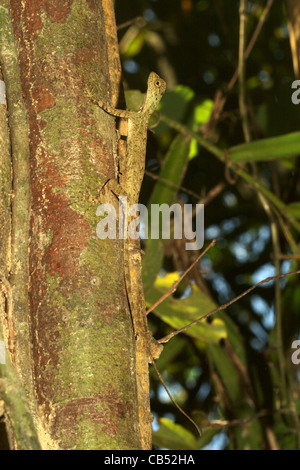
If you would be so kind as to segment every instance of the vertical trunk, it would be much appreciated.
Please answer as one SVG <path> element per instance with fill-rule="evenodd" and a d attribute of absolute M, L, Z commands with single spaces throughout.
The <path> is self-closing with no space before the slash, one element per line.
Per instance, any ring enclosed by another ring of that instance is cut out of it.
<path fill-rule="evenodd" d="M 138 425 L 133 336 L 124 283 L 122 240 L 99 240 L 96 235 L 97 218 L 96 209 L 101 202 L 117 202 L 107 193 L 105 199 L 100 189 L 104 181 L 115 176 L 114 148 L 115 120 L 90 103 L 84 92 L 85 87 L 95 90 L 115 106 L 118 99 L 120 72 L 112 0 L 24 1 L 10 0 L 10 10 L 13 26 L 12 40 L 16 42 L 20 72 L 17 83 L 21 84 L 22 92 L 13 84 L 10 63 L 5 79 L 8 92 L 9 114 L 18 106 L 27 110 L 18 121 L 9 123 L 12 142 L 13 190 L 18 198 L 12 205 L 12 267 L 6 278 L 12 285 L 15 341 L 16 349 L 11 351 L 11 357 L 23 377 L 34 414 L 35 425 L 43 449 L 141 449 L 141 437 Z M 20 160 L 15 142 L 20 143 L 20 136 L 23 146 Z M 2 70 L 8 62 L 2 57 Z M 22 364 L 21 357 L 25 357 L 25 369 Z M 9 22 L 8 9 L 4 20 Z M 27 222 L 30 207 L 31 219 Z M 2 5 L 7 6 L 7 1 L 2 0 Z M 30 160 L 30 173 L 27 166 Z"/>

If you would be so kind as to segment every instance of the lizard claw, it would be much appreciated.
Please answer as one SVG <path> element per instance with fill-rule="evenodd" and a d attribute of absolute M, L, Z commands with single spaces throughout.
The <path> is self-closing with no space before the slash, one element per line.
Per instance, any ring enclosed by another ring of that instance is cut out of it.
<path fill-rule="evenodd" d="M 153 336 L 151 336 L 150 341 L 150 348 L 151 354 L 150 363 L 152 363 L 152 360 L 155 359 L 155 360 L 159 358 L 163 350 L 163 345 L 158 342 Z"/>

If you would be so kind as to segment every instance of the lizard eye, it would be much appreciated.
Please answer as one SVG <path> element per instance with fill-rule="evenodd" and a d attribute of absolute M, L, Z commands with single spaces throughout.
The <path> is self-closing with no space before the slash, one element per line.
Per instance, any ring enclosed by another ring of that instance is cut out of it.
<path fill-rule="evenodd" d="M 155 82 L 155 86 L 159 88 L 161 85 L 161 81 L 160 80 L 156 80 Z"/>

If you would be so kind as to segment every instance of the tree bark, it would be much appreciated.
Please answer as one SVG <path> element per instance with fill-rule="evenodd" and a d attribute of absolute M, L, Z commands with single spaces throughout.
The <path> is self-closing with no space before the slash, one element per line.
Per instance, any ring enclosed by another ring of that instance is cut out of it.
<path fill-rule="evenodd" d="M 17 51 L 19 74 L 17 82 L 12 78 L 15 73 L 4 54 L 5 44 L 1 46 L 1 66 L 6 83 L 12 156 L 5 164 L 7 168 L 12 164 L 14 200 L 2 217 L 4 226 L 11 217 L 11 249 L 7 240 L 1 248 L 1 253 L 11 254 L 12 263 L 3 275 L 12 292 L 12 309 L 13 327 L 10 333 L 7 323 L 6 301 L 2 302 L 3 331 L 8 332 L 6 341 L 12 362 L 19 376 L 42 449 L 142 449 L 142 441 L 138 418 L 136 383 L 134 361 L 134 340 L 124 281 L 123 250 L 122 240 L 99 240 L 96 235 L 97 218 L 96 209 L 102 201 L 118 204 L 113 195 L 100 191 L 104 181 L 115 176 L 115 120 L 89 102 L 84 92 L 85 88 L 95 90 L 115 107 L 119 99 L 120 66 L 112 0 L 25 1 L 1 0 L 5 28 L 12 28 L 9 37 Z M 13 122 L 11 117 L 17 108 L 20 112 Z"/>

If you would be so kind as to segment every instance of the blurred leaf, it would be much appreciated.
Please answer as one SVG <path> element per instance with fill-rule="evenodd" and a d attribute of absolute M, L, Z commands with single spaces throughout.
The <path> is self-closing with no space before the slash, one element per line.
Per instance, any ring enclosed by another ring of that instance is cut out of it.
<path fill-rule="evenodd" d="M 198 130 L 200 126 L 208 122 L 209 118 L 210 118 L 213 107 L 213 101 L 206 99 L 202 103 L 195 106 L 192 119 L 192 129 L 196 131 Z M 192 138 L 191 142 L 191 146 L 189 155 L 189 159 L 193 158 L 197 155 L 199 151 L 199 146 L 197 140 Z"/>
<path fill-rule="evenodd" d="M 145 94 L 140 92 L 139 90 L 128 90 L 126 91 L 125 92 L 126 104 L 129 110 L 138 111 L 143 105 L 145 97 Z M 149 122 L 149 128 L 150 128 L 159 122 L 159 112 L 155 111 L 152 115 Z"/>
<path fill-rule="evenodd" d="M 198 155 L 199 150 L 198 148 L 198 144 L 196 140 L 192 138 L 190 146 L 189 158 L 190 160 L 194 158 L 194 157 Z"/>
<path fill-rule="evenodd" d="M 152 433 L 153 439 L 153 444 L 158 447 L 162 448 L 166 448 L 172 450 L 195 450 L 199 449 L 199 439 L 195 438 L 193 434 L 180 425 L 176 424 L 172 421 L 166 418 L 162 418 L 159 420 L 160 426 L 159 430 Z"/>
<path fill-rule="evenodd" d="M 180 299 L 176 299 L 171 295 L 164 300 L 159 306 L 155 308 L 155 314 L 161 318 L 166 323 L 171 326 L 176 330 L 181 328 L 217 307 L 215 303 L 200 290 L 196 285 L 192 285 L 192 294 L 186 298 Z M 204 320 L 185 331 L 186 334 L 192 337 L 207 342 L 218 343 L 221 338 L 225 338 L 227 335 L 224 323 L 220 318 L 214 318 L 210 323 L 206 320 Z M 147 295 L 147 302 L 150 306 L 167 291 L 179 277 L 178 273 L 172 273 L 162 277 L 157 278 L 154 287 Z"/>
<path fill-rule="evenodd" d="M 230 343 L 232 348 L 237 356 L 244 366 L 248 365 L 247 364 L 247 358 L 245 344 L 244 339 L 238 327 L 232 320 L 225 312 L 218 312 L 218 316 L 223 320 L 226 327 L 227 334 L 229 343 Z"/>
<path fill-rule="evenodd" d="M 228 149 L 229 158 L 241 176 L 236 185 L 228 186 L 227 191 L 235 196 L 236 204 L 232 206 L 224 195 L 211 200 L 206 209 L 206 229 L 217 228 L 220 245 L 210 252 L 208 266 L 213 272 L 208 286 L 214 300 L 220 299 L 222 294 L 218 274 L 222 274 L 228 295 L 237 295 L 249 287 L 253 273 L 262 270 L 268 276 L 273 252 L 268 218 L 257 195 L 260 191 L 280 213 L 282 220 L 278 227 L 281 252 L 298 254 L 300 226 L 298 181 L 300 146 L 300 107 L 292 102 L 293 66 L 288 42 L 291 37 L 286 8 L 281 8 L 274 2 L 247 62 L 246 86 L 248 94 L 247 105 L 252 137 L 259 139 L 248 144 L 242 143 L 241 116 L 238 107 L 238 83 L 227 93 L 226 86 L 236 65 L 234 55 L 239 45 L 239 20 L 238 5 L 234 2 L 213 2 L 208 0 L 165 2 L 144 0 L 142 13 L 149 18 L 144 45 L 137 29 L 129 25 L 129 32 L 120 30 L 119 37 L 131 54 L 141 51 L 135 58 L 139 68 L 136 75 L 127 74 L 128 83 L 142 79 L 152 70 L 158 71 L 168 81 L 168 91 L 160 104 L 160 121 L 155 130 L 156 146 L 149 144 L 148 153 L 152 168 L 160 167 L 157 177 L 163 176 L 155 185 L 147 175 L 144 181 L 142 198 L 152 204 L 171 204 L 176 201 L 178 190 L 167 183 L 165 179 L 180 186 L 185 175 L 184 186 L 196 193 L 205 195 L 224 180 L 224 149 Z M 191 338 L 185 334 L 179 335 L 167 344 L 158 362 L 161 370 L 167 369 L 169 387 L 180 387 L 183 401 L 195 403 L 192 416 L 204 410 L 209 419 L 221 419 L 232 423 L 226 428 L 227 448 L 240 449 L 299 448 L 299 433 L 296 413 L 297 370 L 290 371 L 290 343 L 299 333 L 300 292 L 298 278 L 291 278 L 280 283 L 282 290 L 281 301 L 282 321 L 271 323 L 274 304 L 274 285 L 259 290 L 266 307 L 257 312 L 250 296 L 245 296 L 227 312 L 218 313 L 217 318 L 227 337 L 218 343 Z M 193 290 L 190 297 L 178 299 L 180 291 L 186 293 L 183 281 L 175 298 L 170 296 L 157 310 L 157 317 L 151 315 L 151 326 L 156 336 L 165 336 L 174 328 L 205 313 L 205 298 Z M 166 250 L 166 240 L 147 240 L 143 272 L 148 306 L 158 299 L 170 284 L 156 277 L 165 271 L 174 270 L 170 256 L 173 246 Z M 203 135 L 201 127 L 209 118 L 212 103 L 221 87 L 227 102 L 209 136 Z M 247 2 L 248 30 L 253 33 L 269 2 Z M 138 14 L 130 2 L 117 1 L 120 23 Z M 153 410 L 163 414 L 164 409 L 158 393 L 153 395 Z M 179 445 L 175 430 L 170 437 L 171 443 L 159 439 L 155 444 L 172 448 L 172 436 Z M 256 179 L 247 163 L 257 161 L 257 170 L 262 179 Z M 205 430 L 203 438 L 209 440 L 209 423 L 203 422 L 199 416 L 197 420 Z M 127 99 L 129 108 L 139 110 L 145 96 L 138 92 L 140 99 L 134 108 Z M 195 369 L 202 370 L 194 382 L 188 380 Z M 248 253 L 244 258 L 233 247 L 237 244 Z M 290 271 L 298 268 L 297 259 L 288 262 Z M 197 393 L 202 387 L 210 390 L 206 396 Z M 282 374 L 281 353 L 284 357 L 286 374 Z M 162 422 L 161 432 L 171 433 Z M 255 418 L 261 411 L 267 414 L 261 418 Z M 149 38 L 149 31 L 155 33 L 156 39 Z M 197 331 L 197 337 L 210 332 Z M 154 378 L 154 385 L 158 391 L 158 382 Z M 264 164 L 272 159 L 276 164 Z M 152 122 L 157 122 L 158 112 Z M 253 227 L 258 235 L 253 237 Z M 219 429 L 212 434 L 221 434 Z"/>
<path fill-rule="evenodd" d="M 209 444 L 212 439 L 215 435 L 220 433 L 220 429 L 216 428 L 211 428 L 204 431 L 201 437 L 197 438 L 189 431 L 183 427 L 166 418 L 161 418 L 159 421 L 160 427 L 158 431 L 153 431 L 152 436 L 154 446 L 165 449 L 176 450 L 198 450 Z"/>
<path fill-rule="evenodd" d="M 194 91 L 190 88 L 186 86 L 181 85 L 177 85 L 174 89 L 166 94 L 162 108 L 163 113 L 167 115 L 180 122 L 183 118 L 189 104 L 195 95 Z"/>
<path fill-rule="evenodd" d="M 207 345 L 208 351 L 211 356 L 217 371 L 226 390 L 226 396 L 228 395 L 233 407 L 237 407 L 242 402 L 243 396 L 243 391 L 240 386 L 239 374 L 237 370 L 233 364 L 225 353 L 223 348 L 218 345 Z"/>
<path fill-rule="evenodd" d="M 174 201 L 178 190 L 176 186 L 180 185 L 185 173 L 185 169 L 188 159 L 190 145 L 190 141 L 179 134 L 173 141 L 166 156 L 164 164 L 160 174 L 161 178 L 156 184 L 148 205 L 151 209 L 152 204 L 160 204 L 165 203 L 171 205 Z M 167 240 L 155 239 L 150 238 L 146 242 L 146 253 L 143 259 L 143 281 L 145 292 L 147 298 L 147 292 L 152 286 L 161 269 L 164 255 L 164 246 Z M 175 187 L 167 184 L 167 181 L 172 182 Z M 151 217 L 151 211 L 149 211 L 149 217 Z"/>
<path fill-rule="evenodd" d="M 126 104 L 129 110 L 130 109 L 136 111 L 140 109 L 143 104 L 145 96 L 145 94 L 138 90 L 126 90 L 125 93 Z"/>
<path fill-rule="evenodd" d="M 277 415 L 275 420 L 274 431 L 275 434 L 277 438 L 277 443 L 279 444 L 280 450 L 293 450 L 297 449 L 297 435 L 296 433 L 292 433 L 289 424 L 284 420 L 282 416 L 278 415 Z"/>
<path fill-rule="evenodd" d="M 288 207 L 288 211 L 295 217 L 298 219 L 300 219 L 300 202 L 295 202 L 290 204 L 286 207 Z"/>
<path fill-rule="evenodd" d="M 176 340 L 168 342 L 164 346 L 163 352 L 160 356 L 156 363 L 160 371 L 161 370 L 165 370 L 169 365 L 173 363 L 176 358 L 181 352 L 185 348 L 186 351 L 187 341 L 186 337 L 181 336 L 177 336 Z M 152 375 L 157 378 L 156 372 L 155 372 L 154 368 L 149 368 Z"/>
<path fill-rule="evenodd" d="M 178 122 L 183 122 L 186 115 L 188 111 L 190 104 L 193 99 L 195 95 L 194 91 L 190 88 L 182 85 L 177 85 L 171 92 L 167 92 L 162 101 L 159 110 L 166 116 Z M 167 124 L 162 122 L 160 125 L 160 132 L 165 132 L 168 128 Z"/>
<path fill-rule="evenodd" d="M 146 30 L 134 26 L 127 30 L 120 43 L 120 51 L 123 57 L 127 59 L 135 56 L 140 53 L 143 47 L 145 42 Z"/>
<path fill-rule="evenodd" d="M 280 136 L 258 140 L 250 143 L 238 145 L 229 149 L 229 155 L 230 161 L 235 162 L 265 161 L 273 159 L 287 158 L 288 157 L 298 155 L 300 151 L 300 132 L 293 133 Z"/>
<path fill-rule="evenodd" d="M 202 103 L 195 106 L 193 116 L 193 130 L 197 130 L 198 126 L 207 123 L 211 115 L 212 110 L 213 108 L 213 104 L 214 104 L 212 100 L 207 99 L 202 102 Z"/>

